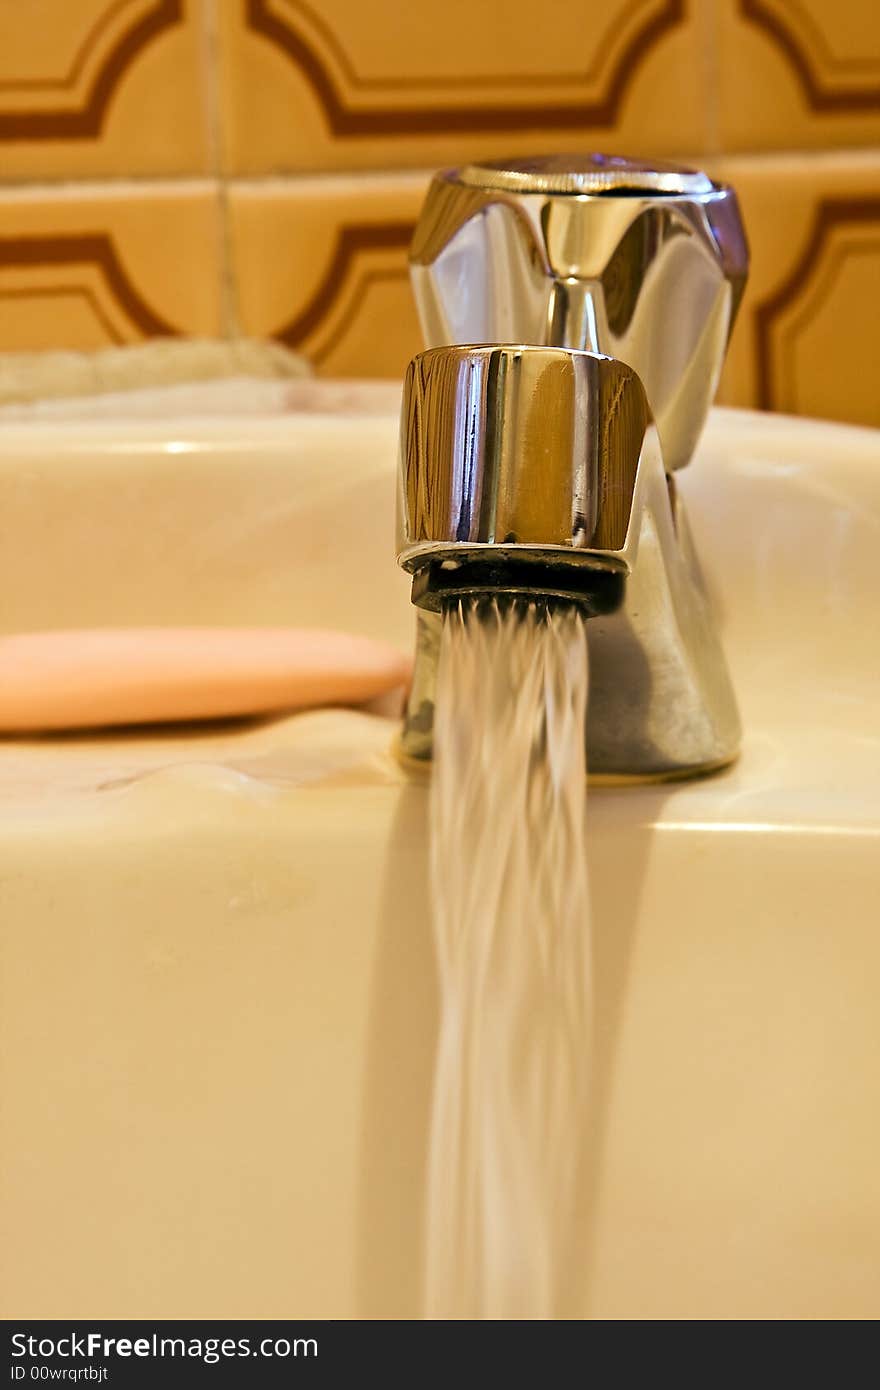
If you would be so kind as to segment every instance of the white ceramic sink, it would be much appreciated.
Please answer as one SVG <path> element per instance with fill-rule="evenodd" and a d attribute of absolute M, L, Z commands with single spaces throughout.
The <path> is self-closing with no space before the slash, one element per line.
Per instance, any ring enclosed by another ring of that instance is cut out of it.
<path fill-rule="evenodd" d="M 5 1317 L 418 1317 L 428 1107 L 437 1012 L 426 884 L 426 785 L 406 777 L 388 752 L 396 725 L 375 713 L 326 711 L 248 726 L 123 737 L 12 741 L 0 744 L 0 898 L 4 1171 L 0 1208 Z M 584 1225 L 585 1316 L 616 1319 L 876 1318 L 880 1312 L 880 638 L 880 436 L 866 431 L 717 411 L 681 487 L 717 606 L 746 729 L 741 760 L 705 782 L 592 792 L 589 842 L 597 1004 L 596 1155 Z M 308 623 L 349 627 L 409 646 L 414 618 L 391 551 L 397 418 L 384 408 L 371 414 L 5 424 L 0 431 L 0 630 L 112 624 Z"/>

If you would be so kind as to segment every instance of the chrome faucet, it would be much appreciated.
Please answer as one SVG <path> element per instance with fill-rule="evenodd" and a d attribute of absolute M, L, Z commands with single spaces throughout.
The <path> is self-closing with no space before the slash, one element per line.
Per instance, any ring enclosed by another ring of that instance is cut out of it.
<path fill-rule="evenodd" d="M 733 759 L 741 736 L 735 700 L 672 473 L 690 459 L 713 396 L 747 273 L 747 249 L 734 192 L 696 171 L 597 155 L 489 163 L 438 174 L 431 185 L 410 252 L 413 283 L 428 350 L 415 358 L 407 373 L 402 413 L 398 559 L 413 576 L 413 599 L 419 610 L 416 667 L 402 734 L 402 752 L 419 760 L 431 758 L 434 689 L 442 606 L 450 595 L 496 591 L 550 595 L 585 605 L 591 671 L 587 747 L 590 775 L 618 778 L 667 777 L 711 770 Z"/>

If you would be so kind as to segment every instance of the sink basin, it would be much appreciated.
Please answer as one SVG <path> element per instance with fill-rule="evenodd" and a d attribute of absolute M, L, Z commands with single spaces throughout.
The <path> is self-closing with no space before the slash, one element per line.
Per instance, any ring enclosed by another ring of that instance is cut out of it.
<path fill-rule="evenodd" d="M 396 724 L 378 712 L 330 710 L 240 725 L 0 743 L 0 1084 L 5 1112 L 0 1240 L 7 1251 L 0 1300 L 6 1318 L 419 1317 L 425 1161 L 437 1007 L 426 878 L 427 786 L 403 773 L 390 752 Z M 707 781 L 591 791 L 589 844 L 596 999 L 595 1149 L 583 1230 L 584 1316 L 602 1319 L 868 1319 L 880 1316 L 880 1056 L 878 865 L 880 837 L 880 649 L 876 626 L 880 537 L 880 438 L 873 432 L 716 410 L 695 461 L 679 478 L 722 627 L 746 731 L 741 759 Z M 392 548 L 396 416 L 355 401 L 344 414 L 274 412 L 215 420 L 33 422 L 3 425 L 0 464 L 0 630 L 105 624 L 302 623 L 343 626 L 410 646 L 414 618 Z"/>

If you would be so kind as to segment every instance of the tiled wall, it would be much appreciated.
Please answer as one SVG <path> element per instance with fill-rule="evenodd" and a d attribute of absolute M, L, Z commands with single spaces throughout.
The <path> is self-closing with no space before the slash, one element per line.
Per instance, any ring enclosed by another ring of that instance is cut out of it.
<path fill-rule="evenodd" d="M 164 334 L 271 334 L 305 353 L 327 374 L 397 375 L 420 342 L 406 279 L 406 246 L 430 168 L 470 156 L 591 148 L 682 157 L 733 179 L 741 194 L 753 252 L 752 278 L 721 389 L 724 401 L 880 424 L 880 393 L 874 347 L 880 307 L 880 0 L 450 0 L 429 5 L 405 0 L 0 0 L 0 349 L 95 346 Z"/>

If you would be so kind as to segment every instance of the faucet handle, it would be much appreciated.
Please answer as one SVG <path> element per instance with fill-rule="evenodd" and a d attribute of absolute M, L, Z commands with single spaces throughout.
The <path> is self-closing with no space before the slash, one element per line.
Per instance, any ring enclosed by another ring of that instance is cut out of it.
<path fill-rule="evenodd" d="M 583 349 L 611 356 L 631 366 L 643 383 L 656 422 L 667 470 L 683 466 L 690 458 L 712 400 L 747 273 L 748 250 L 734 191 L 700 172 L 675 165 L 594 154 L 484 162 L 438 173 L 431 184 L 410 252 L 413 286 L 427 344 L 522 343 Z"/>

